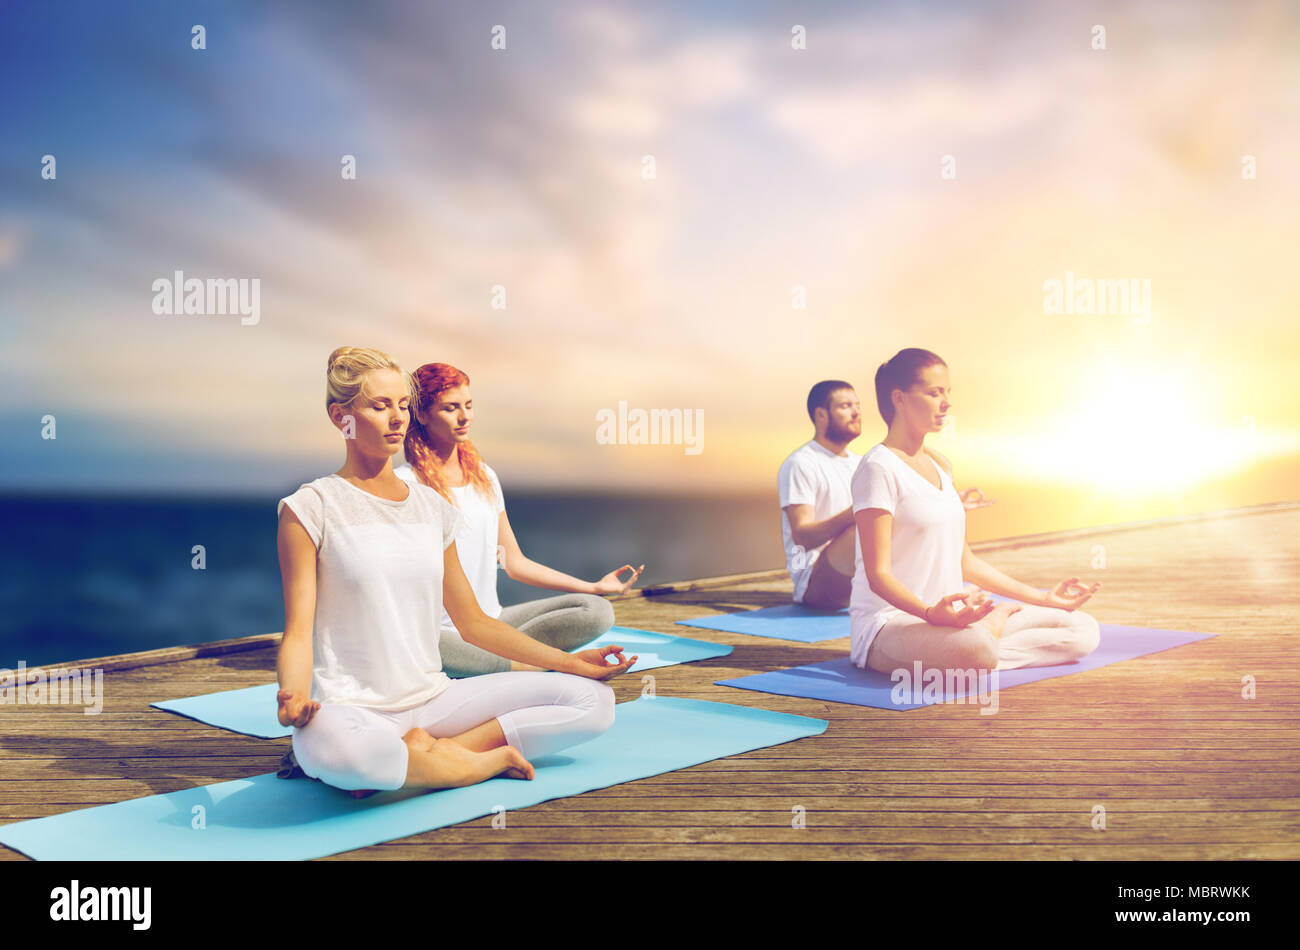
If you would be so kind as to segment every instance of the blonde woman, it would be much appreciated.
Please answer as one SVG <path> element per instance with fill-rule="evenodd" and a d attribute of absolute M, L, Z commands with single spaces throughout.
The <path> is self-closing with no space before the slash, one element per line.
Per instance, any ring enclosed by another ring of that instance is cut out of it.
<path fill-rule="evenodd" d="M 378 790 L 467 786 L 498 775 L 531 780 L 535 771 L 529 760 L 593 739 L 614 723 L 614 694 L 605 682 L 633 665 L 617 645 L 568 655 L 482 613 L 463 572 L 454 543 L 459 513 L 432 489 L 395 476 L 391 460 L 403 449 L 414 391 L 412 380 L 386 353 L 347 346 L 333 352 L 328 360 L 326 408 L 332 423 L 343 433 L 347 457 L 339 471 L 310 482 L 279 502 L 278 546 L 286 611 L 285 629 L 277 660 L 279 722 L 293 728 L 293 752 L 299 766 L 309 776 L 359 796 Z M 466 641 L 508 659 L 552 672 L 503 672 L 452 681 L 443 670 L 438 646 L 443 605 Z"/>

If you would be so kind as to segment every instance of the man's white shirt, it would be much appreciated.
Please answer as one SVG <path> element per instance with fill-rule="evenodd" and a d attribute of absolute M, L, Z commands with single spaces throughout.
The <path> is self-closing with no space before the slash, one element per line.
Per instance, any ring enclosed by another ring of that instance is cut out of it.
<path fill-rule="evenodd" d="M 794 601 L 800 604 L 805 593 L 813 564 L 830 539 L 812 550 L 807 550 L 794 541 L 788 514 L 784 510 L 788 505 L 803 504 L 813 505 L 813 522 L 824 521 L 852 506 L 851 480 L 862 456 L 846 449 L 844 455 L 835 455 L 813 439 L 796 449 L 783 463 L 778 474 L 778 487 L 782 512 L 783 542 L 788 570 L 794 584 Z"/>

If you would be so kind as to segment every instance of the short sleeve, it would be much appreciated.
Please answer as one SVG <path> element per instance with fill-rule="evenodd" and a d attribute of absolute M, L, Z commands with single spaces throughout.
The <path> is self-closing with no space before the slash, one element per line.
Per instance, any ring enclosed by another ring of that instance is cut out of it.
<path fill-rule="evenodd" d="M 818 499 L 818 483 L 817 474 L 812 466 L 805 463 L 797 456 L 792 456 L 782 466 L 778 476 L 778 486 L 780 498 L 780 507 L 784 508 L 790 505 L 801 504 L 816 504 Z"/>
<path fill-rule="evenodd" d="M 452 544 L 461 527 L 464 517 L 457 508 L 432 489 L 428 489 L 435 498 L 440 517 L 442 530 L 442 546 L 444 551 Z"/>
<path fill-rule="evenodd" d="M 488 466 L 484 465 L 485 471 L 492 485 L 495 497 L 493 502 L 495 512 L 498 514 L 505 511 L 504 497 L 502 488 L 499 480 L 494 470 Z"/>
<path fill-rule="evenodd" d="M 894 475 L 877 460 L 864 458 L 859 464 L 851 479 L 852 508 L 854 512 L 870 508 L 883 509 L 892 515 L 896 510 L 898 498 L 898 486 Z"/>
<path fill-rule="evenodd" d="M 303 485 L 294 493 L 280 500 L 277 506 L 277 519 L 281 516 L 283 508 L 287 505 L 303 525 L 313 543 L 319 551 L 322 542 L 324 521 L 323 500 L 319 491 L 310 485 Z"/>

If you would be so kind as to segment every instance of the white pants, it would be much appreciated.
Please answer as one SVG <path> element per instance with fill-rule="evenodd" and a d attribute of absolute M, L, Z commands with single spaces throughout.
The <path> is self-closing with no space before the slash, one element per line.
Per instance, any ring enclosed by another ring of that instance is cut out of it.
<path fill-rule="evenodd" d="M 1090 615 L 1078 610 L 1071 611 L 1025 604 L 1020 610 L 1010 616 L 998 641 L 998 671 L 1074 662 L 1095 651 L 1100 642 L 1099 623 Z"/>
<path fill-rule="evenodd" d="M 926 667 L 947 668 L 968 668 L 976 665 L 970 657 L 981 648 L 981 642 L 991 642 L 996 650 L 998 671 L 1073 662 L 1094 651 L 1100 643 L 1099 625 L 1093 617 L 1079 610 L 1073 611 L 1025 604 L 1007 619 L 1001 637 L 995 640 L 981 622 L 962 628 L 931 625 L 913 615 L 900 611 L 884 624 L 868 646 L 867 667 L 886 673 L 899 668 L 910 669 L 917 659 Z"/>
<path fill-rule="evenodd" d="M 432 700 L 410 709 L 393 712 L 352 705 L 323 703 L 306 727 L 294 728 L 292 741 L 295 758 L 306 774 L 343 790 L 391 790 L 401 788 L 407 775 L 408 750 L 401 737 L 414 728 L 424 729 L 436 738 L 452 737 L 495 718 L 508 742 L 530 760 L 595 738 L 614 724 L 615 693 L 606 683 L 571 674 L 552 672 L 502 672 L 451 681 L 450 686 Z"/>

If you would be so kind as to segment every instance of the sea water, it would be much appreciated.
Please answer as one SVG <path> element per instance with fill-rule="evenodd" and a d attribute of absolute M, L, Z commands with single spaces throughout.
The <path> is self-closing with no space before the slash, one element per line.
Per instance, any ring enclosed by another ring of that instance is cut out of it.
<path fill-rule="evenodd" d="M 53 663 L 274 632 L 284 629 L 282 590 L 276 550 L 276 499 L 51 497 L 0 496 L 0 521 L 5 542 L 0 550 L 0 668 Z M 784 563 L 777 498 L 762 496 L 694 498 L 513 492 L 507 504 L 510 521 L 524 553 L 534 560 L 590 582 L 626 563 L 647 565 L 636 586 L 782 567 Z M 558 594 L 515 582 L 500 573 L 498 589 L 503 606 Z"/>

